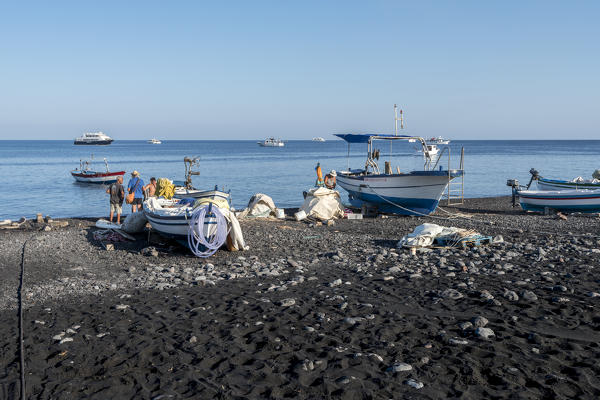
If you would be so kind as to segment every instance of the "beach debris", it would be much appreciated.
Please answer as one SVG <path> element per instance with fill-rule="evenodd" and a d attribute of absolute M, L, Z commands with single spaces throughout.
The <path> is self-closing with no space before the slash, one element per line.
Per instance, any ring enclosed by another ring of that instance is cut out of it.
<path fill-rule="evenodd" d="M 285 307 L 289 307 L 295 305 L 296 302 L 294 298 L 285 298 L 287 299 L 282 299 L 280 302 L 280 306 Z"/>
<path fill-rule="evenodd" d="M 493 330 L 489 328 L 481 327 L 480 327 L 475 330 L 475 335 L 483 339 L 488 340 L 495 336 L 495 334 Z"/>
<path fill-rule="evenodd" d="M 64 332 L 60 332 L 60 333 L 52 337 L 53 340 L 58 341 L 62 340 L 66 333 Z"/>
<path fill-rule="evenodd" d="M 365 318 L 359 317 L 345 317 L 343 320 L 344 323 L 350 325 L 354 325 L 357 323 L 365 320 Z"/>
<path fill-rule="evenodd" d="M 435 224 L 425 223 L 416 227 L 413 232 L 406 235 L 397 243 L 397 248 L 408 247 L 413 255 L 416 253 L 413 249 L 418 248 L 424 248 L 432 246 L 434 242 L 443 247 L 465 247 L 468 245 L 475 246 L 479 246 L 483 244 L 491 244 L 493 240 L 492 236 L 484 236 L 473 230 L 453 227 L 445 227 Z"/>
<path fill-rule="evenodd" d="M 557 219 L 568 220 L 568 217 L 564 214 L 562 212 L 558 211 L 556 214 Z"/>
<path fill-rule="evenodd" d="M 151 246 L 148 247 L 144 248 L 139 253 L 142 254 L 142 255 L 150 257 L 157 257 L 159 256 L 159 252 L 158 251 L 155 247 Z"/>
<path fill-rule="evenodd" d="M 97 334 L 96 337 L 101 338 L 110 334 L 109 332 L 104 332 Z"/>
<path fill-rule="evenodd" d="M 68 342 L 72 342 L 74 339 L 70 337 L 67 337 L 60 340 L 59 344 L 67 343 Z"/>
<path fill-rule="evenodd" d="M 189 343 L 193 344 L 196 343 L 197 343 L 197 337 L 193 335 L 193 337 L 192 335 L 189 339 Z"/>
<path fill-rule="evenodd" d="M 24 224 L 27 220 L 25 217 L 21 217 L 18 221 L 13 221 L 9 219 L 6 219 L 2 221 L 0 221 L 0 229 L 14 229 L 18 228 Z"/>
<path fill-rule="evenodd" d="M 46 231 L 47 232 L 52 230 L 51 226 L 47 225 L 45 227 L 44 225 L 43 231 Z"/>
<path fill-rule="evenodd" d="M 397 362 L 387 368 L 387 371 L 393 373 L 410 371 L 414 368 L 411 365 L 403 362 Z"/>
<path fill-rule="evenodd" d="M 421 382 L 411 378 L 412 379 L 409 379 L 404 382 L 405 384 L 414 388 L 418 390 L 418 389 L 422 389 L 424 386 L 425 385 Z"/>
<path fill-rule="evenodd" d="M 123 235 L 116 230 L 112 229 L 105 229 L 103 230 L 98 230 L 93 233 L 94 240 L 102 242 L 109 242 L 113 243 L 122 242 L 126 242 L 128 239 Z"/>
<path fill-rule="evenodd" d="M 339 279 L 337 279 L 333 281 L 328 284 L 329 287 L 334 287 L 342 285 L 342 280 L 338 278 Z"/>
<path fill-rule="evenodd" d="M 113 307 L 117 310 L 123 311 L 129 308 L 130 308 L 130 306 L 126 304 L 118 304 Z"/>
<path fill-rule="evenodd" d="M 102 242 L 102 245 L 106 251 L 114 251 L 114 244 L 110 243 Z"/>
<path fill-rule="evenodd" d="M 455 337 L 448 340 L 449 344 L 454 345 L 467 345 L 469 342 L 465 339 Z"/>

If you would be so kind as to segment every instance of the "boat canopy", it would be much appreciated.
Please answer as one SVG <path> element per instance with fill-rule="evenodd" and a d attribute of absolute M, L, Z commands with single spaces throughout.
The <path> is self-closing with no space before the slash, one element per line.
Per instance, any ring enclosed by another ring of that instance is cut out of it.
<path fill-rule="evenodd" d="M 410 138 L 414 136 L 406 135 L 400 135 L 378 134 L 334 134 L 349 143 L 369 143 L 372 138 L 383 140 L 391 140 L 405 138 Z"/>

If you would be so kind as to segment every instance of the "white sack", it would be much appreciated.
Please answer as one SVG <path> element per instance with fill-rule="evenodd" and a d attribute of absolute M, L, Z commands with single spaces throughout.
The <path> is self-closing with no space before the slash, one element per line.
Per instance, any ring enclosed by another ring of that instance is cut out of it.
<path fill-rule="evenodd" d="M 305 200 L 300 209 L 300 211 L 304 211 L 307 216 L 313 217 L 322 220 L 327 220 L 344 217 L 344 209 L 340 199 L 339 192 L 324 187 L 312 189 L 308 192 Z"/>
<path fill-rule="evenodd" d="M 227 209 L 220 209 L 221 212 L 227 220 L 229 229 L 229 233 L 228 240 L 227 244 L 230 251 L 239 251 L 248 250 L 250 246 L 246 246 L 240 224 L 234 213 Z"/>
<path fill-rule="evenodd" d="M 271 197 L 267 195 L 260 193 L 256 193 L 250 200 L 246 209 L 241 212 L 238 216 L 240 218 L 244 218 L 248 216 L 253 217 L 268 217 L 275 213 L 276 207 Z"/>
<path fill-rule="evenodd" d="M 141 211 L 139 211 L 128 215 L 125 219 L 121 225 L 122 230 L 128 233 L 136 233 L 141 232 L 144 230 L 147 220 L 145 214 Z"/>
<path fill-rule="evenodd" d="M 431 246 L 437 237 L 445 236 L 454 234 L 458 232 L 466 231 L 465 229 L 453 227 L 444 227 L 436 224 L 426 223 L 416 227 L 413 232 L 406 235 L 398 242 L 397 247 L 426 247 Z"/>

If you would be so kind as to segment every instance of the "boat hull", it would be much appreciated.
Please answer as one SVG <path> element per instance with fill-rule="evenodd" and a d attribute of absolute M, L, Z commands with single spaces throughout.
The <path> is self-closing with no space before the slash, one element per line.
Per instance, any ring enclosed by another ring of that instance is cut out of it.
<path fill-rule="evenodd" d="M 558 211 L 591 213 L 600 212 L 600 190 L 572 190 L 550 191 L 541 191 L 526 190 L 517 192 L 520 204 L 523 210 L 528 211 L 543 212 L 546 208 L 553 209 Z"/>
<path fill-rule="evenodd" d="M 175 216 L 161 215 L 160 213 L 154 212 L 145 207 L 144 208 L 144 213 L 153 230 L 157 231 L 161 235 L 175 240 L 184 246 L 189 247 L 188 238 L 193 211 L 194 209 L 190 208 L 180 215 Z M 204 235 L 207 236 L 214 234 L 216 230 L 217 222 L 215 217 L 206 217 L 203 229 Z M 199 250 L 203 251 L 207 249 L 203 246 L 199 246 Z"/>
<path fill-rule="evenodd" d="M 208 199 L 221 200 L 221 199 L 229 201 L 230 197 L 229 193 L 222 192 L 218 190 L 208 190 L 186 189 L 175 189 L 174 195 L 173 197 L 178 199 L 189 198 L 194 198 L 199 199 L 204 198 Z"/>
<path fill-rule="evenodd" d="M 268 144 L 267 144 L 260 142 L 261 143 L 257 143 L 262 147 L 284 147 L 284 143 Z"/>
<path fill-rule="evenodd" d="M 376 175 L 359 176 L 340 173 L 337 178 L 337 184 L 348 192 L 351 204 L 358 207 L 366 203 L 367 206 L 376 207 L 379 211 L 405 215 L 413 215 L 430 214 L 435 210 L 450 180 L 463 175 L 461 170 L 451 170 L 450 174 L 446 171 L 414 171 L 408 174 Z"/>
<path fill-rule="evenodd" d="M 112 183 L 116 182 L 118 177 L 124 175 L 125 171 L 112 172 L 108 173 L 86 173 L 79 171 L 71 171 L 71 174 L 76 181 L 81 183 L 104 184 Z"/>
<path fill-rule="evenodd" d="M 109 145 L 115 140 L 111 139 L 108 139 L 110 140 L 89 141 L 85 141 L 81 140 L 80 141 L 76 140 L 74 142 L 75 145 Z"/>
<path fill-rule="evenodd" d="M 562 180 L 555 180 L 545 179 L 540 177 L 537 181 L 537 185 L 540 190 L 550 191 L 563 190 L 579 190 L 583 189 L 596 190 L 600 189 L 600 183 L 582 182 L 574 182 Z"/>

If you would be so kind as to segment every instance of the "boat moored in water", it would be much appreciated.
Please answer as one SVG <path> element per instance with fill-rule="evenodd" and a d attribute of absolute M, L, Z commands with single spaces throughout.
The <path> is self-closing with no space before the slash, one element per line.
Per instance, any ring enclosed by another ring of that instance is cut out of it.
<path fill-rule="evenodd" d="M 313 141 L 320 142 L 325 142 L 325 139 L 321 137 L 315 137 L 311 140 Z"/>
<path fill-rule="evenodd" d="M 116 182 L 118 177 L 124 175 L 125 171 L 110 172 L 106 158 L 104 160 L 106 171 L 95 171 L 91 169 L 91 161 L 84 160 L 80 160 L 80 166 L 74 170 L 71 171 L 71 174 L 76 181 L 84 183 L 103 184 L 107 184 Z"/>
<path fill-rule="evenodd" d="M 110 137 L 102 132 L 86 132 L 81 136 L 73 140 L 75 145 L 107 145 L 111 144 L 114 140 Z"/>
<path fill-rule="evenodd" d="M 280 139 L 275 139 L 274 137 L 270 137 L 261 142 L 256 142 L 262 147 L 284 147 L 285 143 Z"/>
<path fill-rule="evenodd" d="M 451 140 L 443 138 L 442 136 L 437 136 L 439 137 L 433 137 L 427 140 L 427 144 L 440 145 L 447 145 L 451 142 L 449 141 Z"/>
<path fill-rule="evenodd" d="M 162 144 L 162 141 L 158 140 L 160 139 L 153 138 L 147 141 L 148 144 Z"/>

